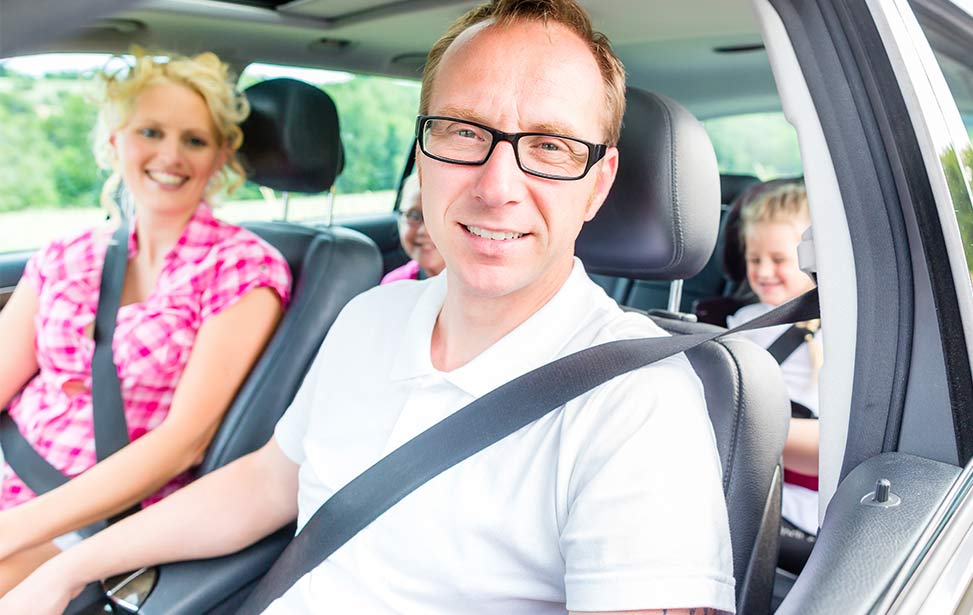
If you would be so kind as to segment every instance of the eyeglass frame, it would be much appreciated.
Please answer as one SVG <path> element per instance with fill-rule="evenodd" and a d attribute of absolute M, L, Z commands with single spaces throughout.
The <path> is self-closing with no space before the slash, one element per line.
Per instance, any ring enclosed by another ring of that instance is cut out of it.
<path fill-rule="evenodd" d="M 518 167 L 525 173 L 534 176 L 557 181 L 575 181 L 583 179 L 594 165 L 606 156 L 609 148 L 608 144 L 595 144 L 574 136 L 553 133 L 535 132 L 537 131 L 509 133 L 469 120 L 447 116 L 431 115 L 418 115 L 416 125 L 416 139 L 421 152 L 428 157 L 437 161 L 466 166 L 481 166 L 488 161 L 498 143 L 507 141 L 512 146 Z M 518 142 L 522 138 L 528 136 L 546 136 L 567 139 L 580 143 L 588 148 L 588 157 L 586 165 L 582 173 L 576 177 L 567 177 L 552 175 L 528 169 L 523 166 L 519 156 Z M 443 157 L 432 154 L 426 150 L 422 136 L 422 128 L 428 120 L 448 120 L 462 123 L 477 127 L 489 133 L 492 137 L 492 143 L 481 161 L 462 161 Z"/>

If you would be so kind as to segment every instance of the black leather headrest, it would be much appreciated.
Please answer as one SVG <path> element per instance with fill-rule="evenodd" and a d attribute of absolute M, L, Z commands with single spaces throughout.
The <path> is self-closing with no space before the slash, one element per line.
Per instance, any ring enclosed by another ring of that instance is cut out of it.
<path fill-rule="evenodd" d="M 343 167 L 343 148 L 340 137 L 337 110 L 331 98 L 320 89 L 303 82 L 287 78 L 279 78 L 260 82 L 246 89 L 245 93 L 250 103 L 251 113 L 242 125 L 244 140 L 240 150 L 240 157 L 250 181 L 281 191 L 315 193 L 330 189 Z"/>
<path fill-rule="evenodd" d="M 701 270 L 711 255 L 718 232 L 720 209 L 720 185 L 718 167 L 712 144 L 701 124 L 684 108 L 669 98 L 630 87 L 626 94 L 626 110 L 618 148 L 620 153 L 618 174 L 607 200 L 593 220 L 584 226 L 576 244 L 576 251 L 588 272 L 648 280 L 688 279 Z"/>
<path fill-rule="evenodd" d="M 743 174 L 720 174 L 721 199 L 721 203 L 729 205 L 741 194 L 751 186 L 761 182 L 756 176 Z"/>

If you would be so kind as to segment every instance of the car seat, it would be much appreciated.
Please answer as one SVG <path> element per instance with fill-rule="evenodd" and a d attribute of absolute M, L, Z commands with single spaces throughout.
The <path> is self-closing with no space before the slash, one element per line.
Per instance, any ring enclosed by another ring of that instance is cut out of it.
<path fill-rule="evenodd" d="M 342 227 L 314 228 L 283 222 L 258 222 L 244 225 L 282 252 L 293 274 L 293 298 L 270 341 L 237 394 L 196 473 L 204 475 L 267 443 L 277 422 L 296 393 L 327 332 L 344 305 L 356 295 L 378 283 L 381 273 L 381 256 L 370 238 Z M 340 171 L 343 158 L 336 107 L 328 95 L 316 87 L 291 79 L 272 79 L 246 89 L 252 110 L 242 127 L 246 138 L 239 154 L 250 180 L 279 191 L 314 192 L 330 189 Z M 293 525 L 232 556 L 221 558 L 218 566 L 211 561 L 184 562 L 157 567 L 131 582 L 144 584 L 151 597 L 142 605 L 140 613 L 200 613 L 217 605 L 261 575 L 294 533 Z M 85 613 L 101 600 L 101 589 L 91 585 L 66 612 Z"/>
<path fill-rule="evenodd" d="M 619 146 L 620 166 L 613 189 L 596 217 L 583 228 L 575 248 L 590 273 L 661 282 L 691 277 L 709 260 L 719 227 L 720 183 L 713 147 L 702 126 L 687 110 L 665 97 L 629 87 L 625 118 Z M 769 613 L 777 555 L 782 474 L 781 457 L 790 415 L 786 388 L 775 363 L 768 353 L 749 341 L 736 339 L 705 343 L 686 354 L 701 379 L 723 469 L 723 486 L 728 508 L 738 613 Z M 657 317 L 656 322 L 673 334 L 703 333 L 713 326 Z"/>

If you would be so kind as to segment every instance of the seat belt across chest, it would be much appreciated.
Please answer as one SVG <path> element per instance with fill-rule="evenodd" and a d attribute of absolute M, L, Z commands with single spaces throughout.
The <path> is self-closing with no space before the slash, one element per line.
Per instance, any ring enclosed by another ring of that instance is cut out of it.
<path fill-rule="evenodd" d="M 92 402 L 96 455 L 98 461 L 102 461 L 128 444 L 129 437 L 117 368 L 113 360 L 112 343 L 127 266 L 130 229 L 128 217 L 122 214 L 119 226 L 113 234 L 107 248 L 100 281 L 99 295 L 94 324 L 95 349 L 92 359 Z M 35 494 L 40 495 L 67 483 L 69 479 L 37 452 L 25 438 L 7 411 L 3 410 L 0 414 L 0 441 L 5 459 L 17 475 Z M 101 528 L 100 523 L 82 530 L 82 534 L 89 534 Z"/>
<path fill-rule="evenodd" d="M 556 360 L 510 381 L 469 404 L 413 438 L 377 462 L 332 495 L 312 516 L 257 585 L 238 612 L 242 615 L 257 615 L 304 576 L 382 514 L 421 485 L 458 463 L 610 379 L 693 348 L 707 342 L 754 329 L 809 320 L 819 317 L 817 288 L 729 331 L 614 341 L 588 348 Z"/>

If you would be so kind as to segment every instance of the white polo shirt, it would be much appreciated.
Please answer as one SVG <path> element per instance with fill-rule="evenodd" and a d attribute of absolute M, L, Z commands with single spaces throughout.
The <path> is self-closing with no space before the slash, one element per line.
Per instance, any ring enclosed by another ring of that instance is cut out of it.
<path fill-rule="evenodd" d="M 578 398 L 427 482 L 375 521 L 271 605 L 266 613 L 386 613 L 524 615 L 659 608 L 706 607 L 734 611 L 732 559 L 719 460 L 699 381 L 683 355 L 619 377 Z M 561 290 L 533 316 L 466 365 L 450 372 L 437 371 L 430 360 L 431 333 L 446 294 L 446 275 L 420 282 L 404 281 L 376 288 L 351 301 L 333 326 L 297 396 L 275 430 L 279 447 L 300 467 L 298 527 L 302 527 L 317 508 L 338 489 L 398 446 L 453 412 L 517 376 L 576 350 L 615 339 L 665 335 L 649 318 L 621 311 L 587 276 L 578 260 Z"/>

